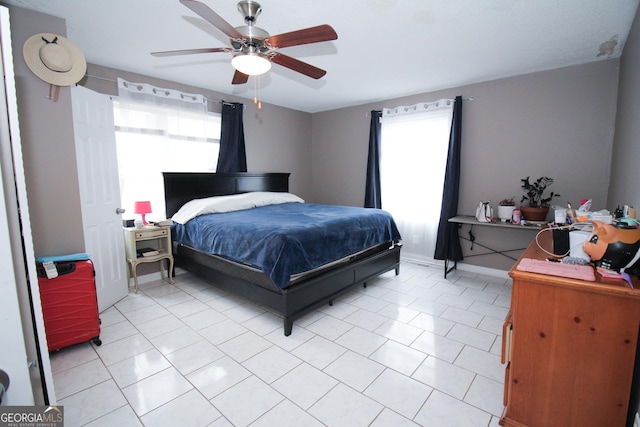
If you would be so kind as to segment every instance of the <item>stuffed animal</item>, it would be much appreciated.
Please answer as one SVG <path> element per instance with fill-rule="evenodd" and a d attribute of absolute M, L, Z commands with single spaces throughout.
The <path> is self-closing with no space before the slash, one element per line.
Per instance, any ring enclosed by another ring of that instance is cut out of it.
<path fill-rule="evenodd" d="M 595 265 L 603 268 L 618 271 L 623 271 L 629 274 L 634 274 L 640 277 L 640 228 L 620 228 L 594 220 L 593 223 L 594 228 L 592 233 L 583 244 L 583 251 L 588 254 Z"/>

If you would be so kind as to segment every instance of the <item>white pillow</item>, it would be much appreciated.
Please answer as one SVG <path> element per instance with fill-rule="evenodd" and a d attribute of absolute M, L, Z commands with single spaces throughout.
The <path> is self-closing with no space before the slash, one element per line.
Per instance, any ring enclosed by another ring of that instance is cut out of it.
<path fill-rule="evenodd" d="M 274 204 L 291 203 L 304 203 L 304 200 L 293 194 L 285 192 L 251 192 L 234 195 L 220 196 L 191 200 L 184 205 L 173 215 L 172 220 L 177 223 L 184 224 L 197 216 L 212 213 L 221 213 L 252 208 Z"/>

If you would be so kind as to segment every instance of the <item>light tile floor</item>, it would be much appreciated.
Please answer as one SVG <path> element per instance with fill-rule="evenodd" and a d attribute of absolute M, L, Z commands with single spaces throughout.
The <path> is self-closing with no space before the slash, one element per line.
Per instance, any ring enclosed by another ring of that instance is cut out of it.
<path fill-rule="evenodd" d="M 55 391 L 60 405 L 64 405 L 66 426 L 256 426 L 371 426 L 496 427 L 502 410 L 504 368 L 500 361 L 502 323 L 510 305 L 510 280 L 456 271 L 443 280 L 442 269 L 403 262 L 398 277 L 392 271 L 346 294 L 332 305 L 320 308 L 295 322 L 292 335 L 285 338 L 281 318 L 264 308 L 222 292 L 189 273 L 178 275 L 175 286 L 159 280 L 141 285 L 139 294 L 132 293 L 102 314 L 101 347 L 86 342 L 51 354 Z"/>

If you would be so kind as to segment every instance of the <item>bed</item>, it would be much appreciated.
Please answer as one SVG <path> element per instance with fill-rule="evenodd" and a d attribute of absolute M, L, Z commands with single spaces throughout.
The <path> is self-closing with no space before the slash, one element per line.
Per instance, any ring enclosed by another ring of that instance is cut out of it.
<path fill-rule="evenodd" d="M 193 220 L 184 225 L 174 224 L 172 234 L 175 265 L 199 276 L 223 290 L 243 297 L 256 304 L 270 308 L 283 316 L 285 336 L 291 335 L 294 321 L 309 312 L 324 304 L 332 304 L 334 299 L 357 285 L 365 285 L 370 280 L 388 271 L 395 270 L 395 275 L 399 274 L 401 243 L 397 232 L 387 231 L 388 238 L 374 243 L 367 242 L 366 247 L 348 255 L 303 272 L 286 270 L 274 273 L 271 269 L 251 262 L 243 262 L 227 254 L 211 254 L 208 249 L 197 249 L 195 243 L 185 238 L 186 232 L 182 227 L 198 221 Z M 191 202 L 216 196 L 245 195 L 279 193 L 288 194 L 289 173 L 185 173 L 163 172 L 167 217 L 180 216 Z M 306 203 L 283 203 L 276 206 L 261 206 L 251 210 L 266 218 L 265 209 L 277 210 L 276 215 L 285 215 L 281 212 L 293 204 L 309 210 Z M 197 219 L 213 216 L 224 224 L 231 224 L 231 220 L 249 213 L 241 211 L 201 216 Z M 377 214 L 378 210 L 351 208 L 366 215 Z M 310 223 L 317 229 L 316 223 Z M 256 241 L 266 242 L 260 238 Z M 299 263 L 283 263 L 287 265 Z"/>

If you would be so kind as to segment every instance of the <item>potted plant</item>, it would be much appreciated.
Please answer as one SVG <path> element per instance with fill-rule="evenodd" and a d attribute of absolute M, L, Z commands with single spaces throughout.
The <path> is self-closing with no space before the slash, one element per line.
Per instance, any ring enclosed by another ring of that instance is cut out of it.
<path fill-rule="evenodd" d="M 521 206 L 520 208 L 523 218 L 530 221 L 545 221 L 549 209 L 549 202 L 555 197 L 561 196 L 552 192 L 546 197 L 544 193 L 548 186 L 550 186 L 555 181 L 551 178 L 542 176 L 533 182 L 530 182 L 530 177 L 521 180 L 524 193 L 521 200 Z"/>
<path fill-rule="evenodd" d="M 515 204 L 514 197 L 509 198 L 502 199 L 498 204 L 498 217 L 502 222 L 506 222 L 511 221 L 512 215 L 515 208 Z"/>

